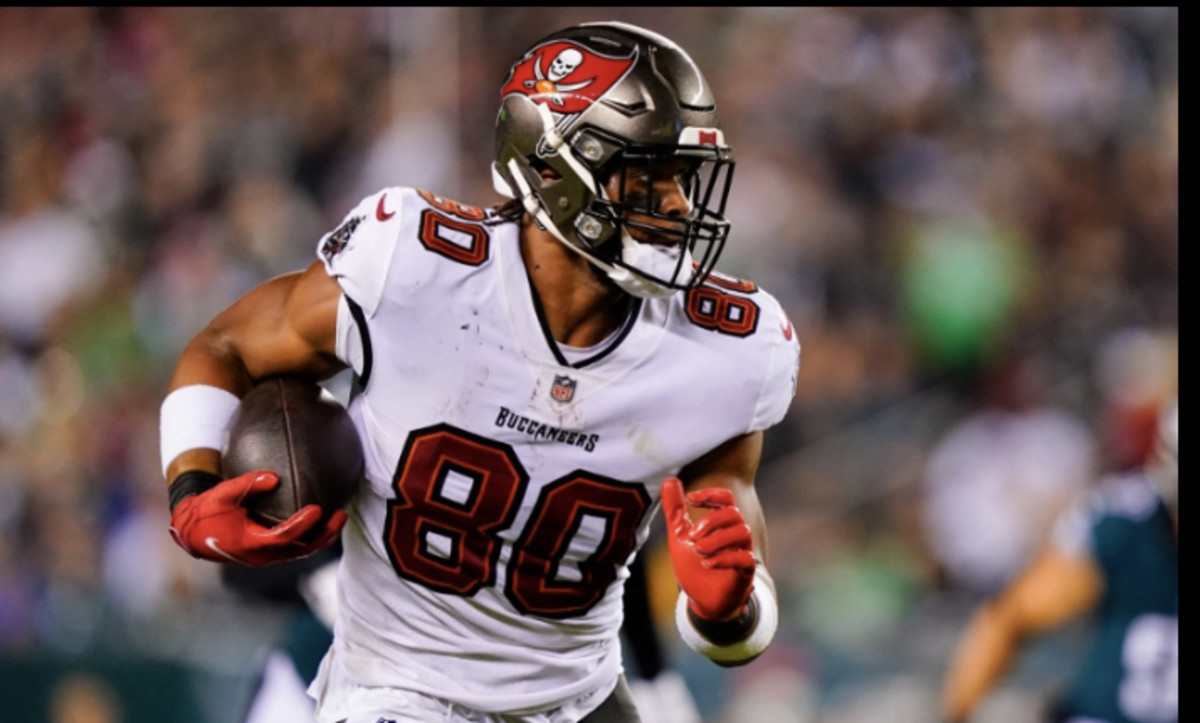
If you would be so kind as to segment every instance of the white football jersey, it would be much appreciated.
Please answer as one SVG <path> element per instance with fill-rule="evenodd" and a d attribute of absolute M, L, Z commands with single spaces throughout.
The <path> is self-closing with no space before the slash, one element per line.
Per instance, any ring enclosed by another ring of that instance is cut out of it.
<path fill-rule="evenodd" d="M 701 289 L 660 300 L 638 300 L 626 324 L 604 343 L 590 350 L 563 350 L 552 340 L 524 267 L 515 223 L 484 224 L 485 212 L 409 188 L 390 188 L 365 199 L 318 246 L 318 254 L 345 292 L 338 324 L 338 356 L 354 368 L 360 387 L 348 407 L 365 447 L 367 483 L 351 504 L 339 577 L 339 609 L 332 658 L 355 686 L 411 689 L 482 711 L 542 711 L 614 683 L 621 670 L 618 638 L 627 565 L 646 536 L 662 480 L 729 439 L 780 422 L 793 397 L 800 352 L 793 328 L 775 299 L 749 282 L 714 276 Z"/>

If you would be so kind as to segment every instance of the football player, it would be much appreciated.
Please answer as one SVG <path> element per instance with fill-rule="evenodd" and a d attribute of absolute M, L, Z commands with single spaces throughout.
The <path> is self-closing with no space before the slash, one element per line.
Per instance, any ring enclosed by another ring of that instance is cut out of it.
<path fill-rule="evenodd" d="M 1096 612 L 1095 639 L 1073 682 L 1048 713 L 1048 720 L 1064 723 L 1170 723 L 1178 720 L 1178 404 L 1172 404 L 1160 422 L 1156 457 L 1145 469 L 1107 477 L 1085 499 L 1059 519 L 1052 542 L 1005 591 L 981 607 L 969 624 L 947 674 L 942 703 L 945 720 L 956 723 L 967 720 L 1014 660 L 1024 639 L 1090 612 Z"/>
<path fill-rule="evenodd" d="M 773 639 L 778 617 L 774 586 L 767 572 L 763 513 L 753 488 L 765 430 L 783 419 L 793 395 L 800 354 L 795 332 L 776 299 L 753 283 L 713 271 L 730 229 L 723 213 L 733 166 L 710 88 L 690 57 L 672 41 L 633 25 L 604 23 L 570 27 L 538 41 L 513 65 L 501 90 L 493 179 L 509 202 L 489 211 L 413 188 L 386 188 L 366 198 L 317 244 L 318 261 L 307 269 L 264 282 L 215 318 L 183 351 L 161 410 L 162 448 L 176 542 L 197 557 L 254 566 L 308 555 L 342 535 L 335 639 L 311 687 L 321 721 L 637 721 L 637 713 L 622 674 L 619 641 L 623 582 L 660 503 L 666 519 L 672 563 L 682 590 L 675 617 L 685 643 L 721 665 L 741 665 L 759 656 Z M 347 508 L 324 519 L 314 506 L 269 529 L 251 523 L 238 501 L 279 483 L 270 470 L 222 480 L 218 452 L 223 431 L 242 394 L 263 378 L 284 373 L 322 378 L 352 367 L 357 388 L 349 408 L 364 444 L 367 482 Z"/>

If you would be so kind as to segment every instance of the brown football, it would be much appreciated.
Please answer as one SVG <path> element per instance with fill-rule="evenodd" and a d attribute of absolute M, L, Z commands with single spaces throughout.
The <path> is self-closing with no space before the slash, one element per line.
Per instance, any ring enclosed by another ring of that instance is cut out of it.
<path fill-rule="evenodd" d="M 360 439 L 346 410 L 313 381 L 291 377 L 274 377 L 257 384 L 241 401 L 228 429 L 228 438 L 222 454 L 222 472 L 227 479 L 258 470 L 271 470 L 279 476 L 280 483 L 276 490 L 249 498 L 245 503 L 253 518 L 268 526 L 277 524 L 308 504 L 318 504 L 328 513 L 343 507 L 355 492 L 364 474 L 364 460 Z"/>

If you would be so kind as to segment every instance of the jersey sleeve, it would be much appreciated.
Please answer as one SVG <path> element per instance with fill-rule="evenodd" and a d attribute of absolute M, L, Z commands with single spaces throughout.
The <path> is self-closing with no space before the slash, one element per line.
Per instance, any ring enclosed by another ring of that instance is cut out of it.
<path fill-rule="evenodd" d="M 1144 521 L 1153 515 L 1159 504 L 1157 495 L 1149 483 L 1139 474 L 1114 474 L 1103 479 L 1084 493 L 1081 500 L 1067 509 L 1054 524 L 1052 541 L 1056 549 L 1067 554 L 1088 555 L 1099 562 L 1111 557 L 1122 548 L 1124 535 L 1129 526 Z"/>
<path fill-rule="evenodd" d="M 800 362 L 801 349 L 797 334 L 786 314 L 772 296 L 770 300 L 765 328 L 760 331 L 769 341 L 767 368 L 762 388 L 755 406 L 750 428 L 751 432 L 764 430 L 781 422 L 790 407 L 795 394 Z"/>
<path fill-rule="evenodd" d="M 1095 520 L 1095 500 L 1093 494 L 1089 493 L 1082 496 L 1059 514 L 1052 527 L 1050 541 L 1053 548 L 1058 552 L 1072 558 L 1094 558 L 1094 539 L 1093 532 Z"/>
<path fill-rule="evenodd" d="M 339 226 L 322 237 L 317 245 L 317 254 L 329 275 L 336 279 L 347 297 L 369 318 L 375 314 L 381 300 L 402 228 L 403 202 L 408 193 L 407 189 L 388 188 L 365 198 L 347 214 Z"/>

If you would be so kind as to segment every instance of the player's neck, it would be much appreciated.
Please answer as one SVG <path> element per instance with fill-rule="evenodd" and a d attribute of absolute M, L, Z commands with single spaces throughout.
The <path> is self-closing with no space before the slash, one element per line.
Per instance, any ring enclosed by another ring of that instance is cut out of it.
<path fill-rule="evenodd" d="M 538 295 L 550 332 L 558 343 L 578 347 L 588 347 L 599 343 L 615 331 L 625 318 L 631 297 L 601 277 L 584 257 L 566 248 L 560 241 L 530 222 L 523 226 L 520 245 L 523 259 L 535 291 Z"/>

